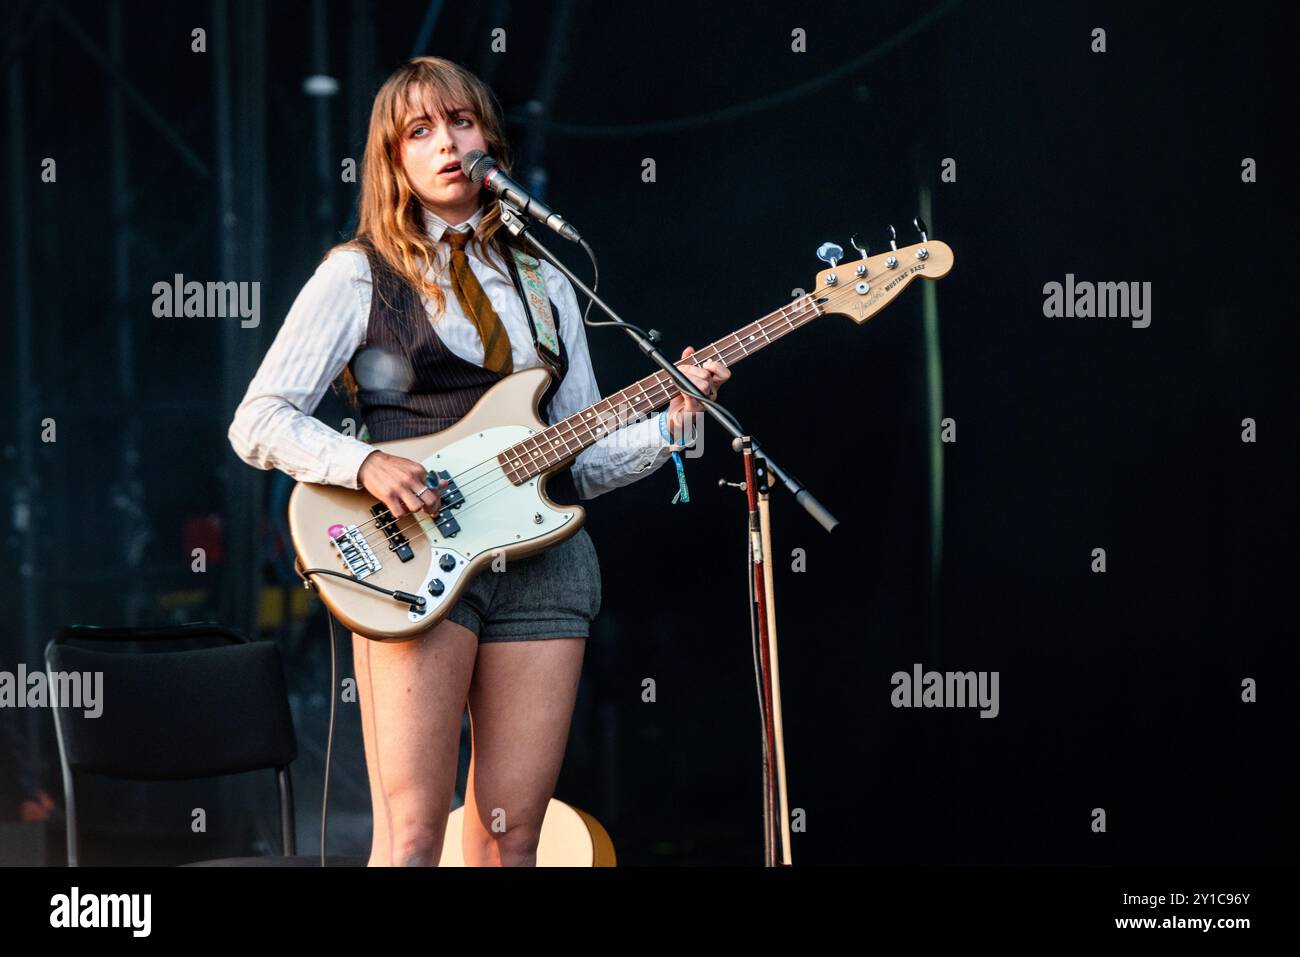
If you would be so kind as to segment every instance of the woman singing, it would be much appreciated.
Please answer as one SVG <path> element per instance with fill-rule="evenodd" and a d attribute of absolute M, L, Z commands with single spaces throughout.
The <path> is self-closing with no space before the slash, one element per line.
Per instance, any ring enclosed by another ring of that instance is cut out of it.
<path fill-rule="evenodd" d="M 382 85 L 373 104 L 362 170 L 359 225 L 354 239 L 331 250 L 300 292 L 236 413 L 228 435 L 239 457 L 260 468 L 279 468 L 297 480 L 365 489 L 399 517 L 421 510 L 436 515 L 440 498 L 421 463 L 388 454 L 311 417 L 328 385 L 340 377 L 365 426 L 364 438 L 378 442 L 439 432 L 460 420 L 492 385 L 517 370 L 549 364 L 556 376 L 541 405 L 548 423 L 568 416 L 600 400 L 575 291 L 549 263 L 540 265 L 560 341 L 559 359 L 544 354 L 514 272 L 517 241 L 501 225 L 499 204 L 465 176 L 458 163 L 470 150 L 484 150 L 509 172 L 508 150 L 496 97 L 476 76 L 444 58 L 421 57 L 404 64 Z M 469 706 L 473 747 L 468 777 L 462 851 L 467 865 L 534 865 L 542 821 L 561 768 L 590 623 L 600 609 L 600 572 L 592 541 L 584 529 L 544 553 L 510 561 L 503 573 L 479 573 L 439 625 L 406 642 L 378 642 L 353 633 L 353 650 L 374 819 L 370 865 L 437 865 L 455 783 L 462 712 Z M 668 460 L 672 447 L 654 416 L 592 445 L 547 486 L 556 502 L 567 493 L 586 500 L 644 477 Z M 714 395 L 731 374 L 722 363 L 681 364 L 702 393 Z M 700 404 L 680 394 L 668 405 L 665 425 L 676 438 Z"/>

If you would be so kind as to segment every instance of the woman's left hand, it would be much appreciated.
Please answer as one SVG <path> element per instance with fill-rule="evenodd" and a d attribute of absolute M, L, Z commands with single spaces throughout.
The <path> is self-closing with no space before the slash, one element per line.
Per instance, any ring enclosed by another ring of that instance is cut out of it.
<path fill-rule="evenodd" d="M 689 362 L 678 362 L 678 367 L 693 383 L 701 393 L 710 398 L 716 398 L 721 385 L 730 378 L 731 372 L 723 360 L 707 360 L 701 367 Z M 668 417 L 670 432 L 679 442 L 683 433 L 683 424 L 687 417 L 694 416 L 703 411 L 703 406 L 692 397 L 680 393 L 671 400 L 668 409 Z M 682 354 L 682 359 L 688 359 L 695 351 L 693 347 L 687 347 Z"/>

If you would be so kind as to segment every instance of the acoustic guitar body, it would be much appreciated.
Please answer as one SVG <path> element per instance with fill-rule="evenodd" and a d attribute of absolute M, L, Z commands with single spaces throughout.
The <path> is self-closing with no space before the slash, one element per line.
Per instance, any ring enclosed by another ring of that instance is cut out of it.
<path fill-rule="evenodd" d="M 544 819 L 537 850 L 537 867 L 616 867 L 616 855 L 608 833 L 596 819 L 587 813 L 553 798 L 550 802 Z M 465 808 L 461 806 L 449 815 L 439 867 L 464 867 L 462 844 Z"/>

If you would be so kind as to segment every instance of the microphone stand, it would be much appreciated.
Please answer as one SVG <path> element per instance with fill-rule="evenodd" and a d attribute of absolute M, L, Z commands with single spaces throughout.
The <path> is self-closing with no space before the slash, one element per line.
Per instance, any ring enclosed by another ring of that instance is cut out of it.
<path fill-rule="evenodd" d="M 765 866 L 792 865 L 776 629 L 769 500 L 770 476 L 775 476 L 794 496 L 796 501 L 829 533 L 840 523 L 795 477 L 779 466 L 742 427 L 736 418 L 723 406 L 699 392 L 690 379 L 656 348 L 657 332 L 647 333 L 626 322 L 529 232 L 531 224 L 512 204 L 500 199 L 502 224 L 516 237 L 521 239 L 567 278 L 635 341 L 639 349 L 672 377 L 681 392 L 694 398 L 733 437 L 732 448 L 742 454 L 745 482 L 725 484 L 743 486 L 747 497 L 746 550 L 751 573 L 751 631 L 757 618 L 756 653 L 762 696 L 762 763 Z"/>

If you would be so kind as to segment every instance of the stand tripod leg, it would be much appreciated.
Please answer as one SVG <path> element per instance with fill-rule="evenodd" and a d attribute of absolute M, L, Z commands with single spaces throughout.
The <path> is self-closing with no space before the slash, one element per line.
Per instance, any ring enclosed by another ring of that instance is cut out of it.
<path fill-rule="evenodd" d="M 750 570 L 754 602 L 753 617 L 757 624 L 757 651 L 763 724 L 763 758 L 765 866 L 775 866 L 779 863 L 791 865 L 789 818 L 777 653 L 769 507 L 766 464 L 756 460 L 746 436 L 741 446 L 745 470 L 745 489 L 747 494 L 749 551 L 752 566 Z M 775 819 L 780 816 L 779 838 Z M 775 782 L 772 777 L 773 768 L 776 772 Z"/>
<path fill-rule="evenodd" d="M 781 846 L 782 864 L 792 865 L 792 854 L 790 842 L 790 827 L 783 732 L 783 715 L 781 702 L 773 573 L 773 553 L 772 549 L 769 504 L 769 496 L 766 490 L 761 490 L 758 500 L 758 505 L 764 562 L 763 562 L 766 605 L 768 647 L 769 651 L 771 695 L 775 735 L 775 749 L 781 832 Z"/>

